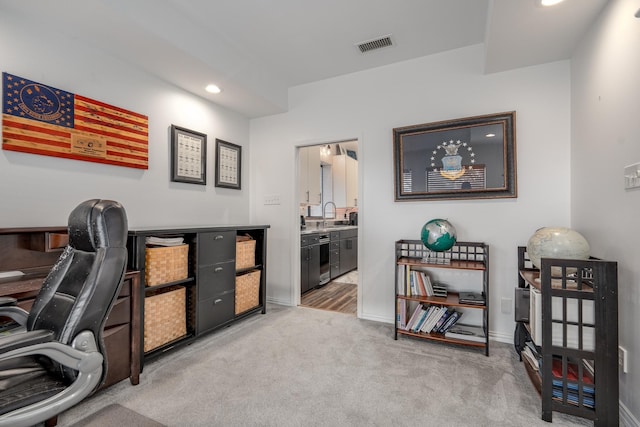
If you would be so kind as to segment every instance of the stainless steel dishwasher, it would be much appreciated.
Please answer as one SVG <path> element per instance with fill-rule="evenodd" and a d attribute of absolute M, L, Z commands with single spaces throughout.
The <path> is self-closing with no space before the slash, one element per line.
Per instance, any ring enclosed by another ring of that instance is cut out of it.
<path fill-rule="evenodd" d="M 320 259 L 320 276 L 319 285 L 321 286 L 327 284 L 330 280 L 330 235 L 327 231 L 327 233 L 319 233 Z"/>

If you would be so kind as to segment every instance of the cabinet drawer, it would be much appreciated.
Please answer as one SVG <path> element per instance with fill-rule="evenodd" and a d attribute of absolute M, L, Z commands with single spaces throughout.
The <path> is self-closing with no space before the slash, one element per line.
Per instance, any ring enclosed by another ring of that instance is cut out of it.
<path fill-rule="evenodd" d="M 222 324 L 233 319 L 235 316 L 235 292 L 231 290 L 219 294 L 211 298 L 199 302 L 198 305 L 197 321 L 198 333 L 205 332 Z"/>
<path fill-rule="evenodd" d="M 201 267 L 198 271 L 198 300 L 201 301 L 212 297 L 225 291 L 232 290 L 235 288 L 235 262 L 233 261 Z"/>
<path fill-rule="evenodd" d="M 332 264 L 339 263 L 340 259 L 340 251 L 338 250 L 331 250 L 330 253 L 330 263 Z"/>
<path fill-rule="evenodd" d="M 235 251 L 236 231 L 225 231 L 223 232 L 207 232 L 198 234 L 198 256 L 197 258 L 199 266 L 235 260 Z"/>
<path fill-rule="evenodd" d="M 309 240 L 307 235 L 302 235 L 300 239 L 300 243 L 301 247 L 304 247 L 309 245 Z"/>
<path fill-rule="evenodd" d="M 339 250 L 340 246 L 340 244 L 339 240 L 337 241 L 331 241 L 330 244 L 330 249 L 331 251 L 335 250 Z"/>
<path fill-rule="evenodd" d="M 339 240 L 340 238 L 340 231 L 333 231 L 331 232 L 330 233 L 330 240 L 332 241 Z"/>
<path fill-rule="evenodd" d="M 131 279 L 125 279 L 122 285 L 119 295 L 119 297 L 126 297 L 131 295 Z"/>
<path fill-rule="evenodd" d="M 124 324 L 130 322 L 130 297 L 126 297 L 117 299 L 112 308 L 109 314 L 105 324 L 105 328 L 111 327 L 111 326 Z"/>
<path fill-rule="evenodd" d="M 357 237 L 358 230 L 356 229 L 349 229 L 351 230 L 346 230 L 340 231 L 340 237 L 341 239 Z"/>
<path fill-rule="evenodd" d="M 317 234 L 312 234 L 308 235 L 308 244 L 311 245 L 318 244 L 319 242 L 319 235 Z"/>
<path fill-rule="evenodd" d="M 116 327 L 105 329 L 103 333 L 103 338 L 105 345 L 108 364 L 107 376 L 102 388 L 106 387 L 129 377 L 131 368 L 130 335 L 130 325 L 126 324 Z"/>

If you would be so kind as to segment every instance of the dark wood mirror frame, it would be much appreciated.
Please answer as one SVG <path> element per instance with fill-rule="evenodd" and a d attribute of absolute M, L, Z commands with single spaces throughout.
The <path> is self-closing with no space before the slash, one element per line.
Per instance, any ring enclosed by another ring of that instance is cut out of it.
<path fill-rule="evenodd" d="M 393 135 L 395 187 L 395 201 L 417 201 L 424 200 L 510 198 L 517 198 L 515 111 L 394 128 Z"/>

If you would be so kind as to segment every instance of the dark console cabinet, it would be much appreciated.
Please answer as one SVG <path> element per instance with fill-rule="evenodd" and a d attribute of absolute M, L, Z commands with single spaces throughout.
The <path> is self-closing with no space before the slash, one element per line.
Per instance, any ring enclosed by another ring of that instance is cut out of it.
<path fill-rule="evenodd" d="M 130 267 L 139 269 L 141 276 L 141 286 L 144 297 L 139 305 L 145 337 L 150 336 L 152 326 L 155 334 L 179 325 L 177 334 L 146 350 L 143 342 L 142 360 L 159 355 L 178 346 L 189 343 L 206 333 L 211 332 L 257 312 L 266 313 L 266 283 L 267 225 L 253 226 L 223 226 L 148 228 L 133 229 L 129 231 L 128 247 Z M 170 238 L 181 238 L 187 247 L 186 276 L 179 279 L 150 285 L 144 281 L 147 275 L 146 241 L 147 237 Z M 152 311 L 146 312 L 151 298 L 173 292 L 181 296 L 174 300 L 174 309 L 171 313 Z M 248 238 L 255 243 L 254 258 L 250 265 L 239 265 L 237 261 L 238 237 Z M 239 300 L 246 298 L 246 290 L 238 285 L 248 273 L 257 280 L 251 294 L 255 301 L 246 308 Z"/>

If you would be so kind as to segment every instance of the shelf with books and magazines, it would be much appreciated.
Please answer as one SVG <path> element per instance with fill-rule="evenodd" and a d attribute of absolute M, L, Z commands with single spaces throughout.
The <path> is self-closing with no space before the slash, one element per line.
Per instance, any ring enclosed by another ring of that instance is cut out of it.
<path fill-rule="evenodd" d="M 526 371 L 541 399 L 542 405 L 542 419 L 551 422 L 553 411 L 565 413 L 593 420 L 595 426 L 619 425 L 618 371 L 617 358 L 618 341 L 617 318 L 617 263 L 594 258 L 578 259 L 541 258 L 539 270 L 531 265 L 525 246 L 518 249 L 519 276 L 518 289 L 528 296 L 522 299 L 523 310 L 516 309 L 516 321 L 527 328 L 518 327 L 515 332 L 525 330 L 525 339 L 515 345 L 520 353 Z"/>
<path fill-rule="evenodd" d="M 395 340 L 400 335 L 484 349 L 487 357 L 489 353 L 488 330 L 489 308 L 488 303 L 489 251 L 488 244 L 472 242 L 459 242 L 447 251 L 432 253 L 418 240 L 398 240 L 396 244 L 396 285 L 395 294 L 396 312 Z"/>

